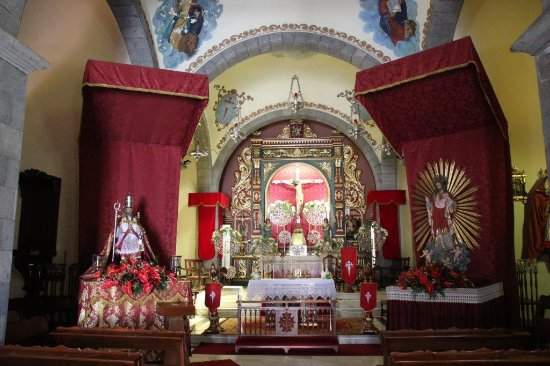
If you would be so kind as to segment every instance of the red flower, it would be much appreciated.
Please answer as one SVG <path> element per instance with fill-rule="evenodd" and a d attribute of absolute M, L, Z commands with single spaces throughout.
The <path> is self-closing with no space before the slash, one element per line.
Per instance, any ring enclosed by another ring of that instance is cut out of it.
<path fill-rule="evenodd" d="M 133 292 L 132 286 L 132 282 L 131 281 L 127 281 L 122 287 L 122 291 L 127 294 L 127 295 L 132 296 Z"/>

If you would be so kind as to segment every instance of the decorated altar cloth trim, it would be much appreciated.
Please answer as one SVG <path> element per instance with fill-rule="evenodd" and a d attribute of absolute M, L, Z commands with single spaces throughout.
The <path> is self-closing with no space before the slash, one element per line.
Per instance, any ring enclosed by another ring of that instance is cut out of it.
<path fill-rule="evenodd" d="M 289 298 L 294 297 L 297 299 L 306 299 L 311 296 L 315 299 L 318 297 L 336 299 L 336 289 L 333 279 L 320 279 L 312 278 L 310 279 L 272 279 L 250 280 L 247 289 L 247 300 L 264 300 L 268 295 L 272 299 L 277 295 L 281 300 L 284 295 Z"/>
<path fill-rule="evenodd" d="M 192 303 L 191 282 L 180 280 L 165 290 L 155 290 L 148 294 L 141 294 L 135 297 L 125 294 L 120 287 L 114 286 L 103 289 L 104 281 L 85 281 L 81 280 L 78 303 L 78 316 L 77 325 L 83 327 L 125 327 L 149 329 L 154 328 L 164 328 L 164 317 L 157 314 L 156 309 L 156 303 L 160 301 L 165 302 L 183 302 Z"/>
<path fill-rule="evenodd" d="M 441 303 L 475 304 L 480 304 L 488 302 L 504 295 L 502 281 L 488 286 L 477 288 L 468 288 L 446 289 L 444 291 L 444 296 L 438 294 L 436 298 L 431 298 L 427 293 L 421 292 L 422 293 L 415 292 L 411 289 L 402 289 L 397 286 L 390 286 L 386 288 L 386 294 L 387 300 L 394 301 L 434 302 Z"/>
<path fill-rule="evenodd" d="M 83 86 L 96 87 L 113 88 L 123 90 L 144 92 L 190 98 L 204 100 L 208 99 L 209 92 L 208 79 L 206 75 L 188 73 L 176 71 L 125 64 L 114 63 L 95 60 L 89 60 L 86 65 L 83 80 Z"/>
<path fill-rule="evenodd" d="M 98 83 L 83 83 L 82 86 L 85 87 L 95 87 L 108 88 L 122 90 L 130 91 L 143 92 L 164 95 L 192 98 L 195 99 L 205 100 L 209 98 L 208 96 L 204 96 L 184 93 L 180 93 L 160 90 L 156 89 L 149 89 L 134 87 L 114 85 Z"/>

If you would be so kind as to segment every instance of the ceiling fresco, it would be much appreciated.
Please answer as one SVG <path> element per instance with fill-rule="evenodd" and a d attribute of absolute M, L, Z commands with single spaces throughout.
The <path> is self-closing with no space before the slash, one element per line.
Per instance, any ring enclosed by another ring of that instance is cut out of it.
<path fill-rule="evenodd" d="M 416 52 L 420 49 L 431 2 L 427 0 L 347 0 L 343 2 L 320 2 L 316 0 L 183 0 L 141 0 L 143 8 L 150 24 L 154 45 L 161 67 L 182 70 L 188 69 L 188 65 L 197 59 L 204 60 L 204 55 L 212 57 L 228 45 L 265 34 L 277 32 L 314 32 L 345 40 L 349 43 L 362 42 L 367 44 L 375 51 L 385 56 L 385 61 Z"/>

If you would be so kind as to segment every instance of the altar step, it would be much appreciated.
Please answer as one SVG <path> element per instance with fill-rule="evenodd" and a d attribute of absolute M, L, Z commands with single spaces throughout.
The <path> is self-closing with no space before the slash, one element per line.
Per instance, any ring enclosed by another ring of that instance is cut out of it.
<path fill-rule="evenodd" d="M 253 336 L 248 336 L 244 337 L 238 337 L 235 343 L 235 349 L 238 353 L 240 349 L 263 349 L 267 348 L 271 349 L 276 348 L 283 349 L 286 354 L 291 349 L 332 349 L 336 354 L 338 351 L 339 342 L 337 336 L 323 336 L 301 337 L 288 337 L 266 336 L 261 337 Z"/>
<path fill-rule="evenodd" d="M 220 344 L 235 343 L 239 337 L 235 335 L 213 334 L 211 335 L 192 335 L 191 340 L 192 346 L 195 347 L 201 343 L 222 343 Z M 338 335 L 338 344 L 379 344 L 381 343 L 379 335 Z"/>

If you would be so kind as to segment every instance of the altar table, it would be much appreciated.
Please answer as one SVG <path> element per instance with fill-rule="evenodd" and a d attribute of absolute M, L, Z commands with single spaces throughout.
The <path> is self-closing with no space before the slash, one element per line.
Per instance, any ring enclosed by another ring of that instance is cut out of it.
<path fill-rule="evenodd" d="M 273 300 L 277 297 L 282 300 L 284 295 L 288 298 L 305 299 L 312 297 L 314 300 L 320 297 L 324 299 L 336 299 L 336 291 L 334 281 L 331 279 L 309 278 L 311 279 L 273 279 L 249 280 L 247 291 L 247 300 L 265 300 L 268 296 Z"/>
<path fill-rule="evenodd" d="M 387 330 L 406 329 L 442 329 L 454 327 L 459 328 L 490 328 L 503 326 L 505 321 L 503 317 L 504 311 L 497 311 L 498 308 L 504 306 L 502 283 L 499 282 L 485 287 L 473 288 L 445 289 L 444 296 L 439 295 L 435 298 L 431 298 L 425 293 L 415 293 L 410 289 L 404 290 L 395 286 L 386 287 L 388 310 Z"/>
<path fill-rule="evenodd" d="M 155 290 L 147 295 L 143 294 L 133 297 L 127 295 L 118 287 L 103 288 L 104 280 L 86 281 L 81 279 L 78 303 L 78 327 L 120 327 L 149 329 L 153 328 L 164 329 L 165 321 L 164 317 L 158 314 L 156 310 L 157 302 L 180 302 L 192 304 L 193 300 L 191 282 L 186 280 L 178 280 L 174 285 L 170 285 L 166 290 Z"/>
<path fill-rule="evenodd" d="M 323 267 L 321 257 L 315 255 L 301 256 L 262 256 L 262 269 L 264 278 L 320 278 Z"/>

